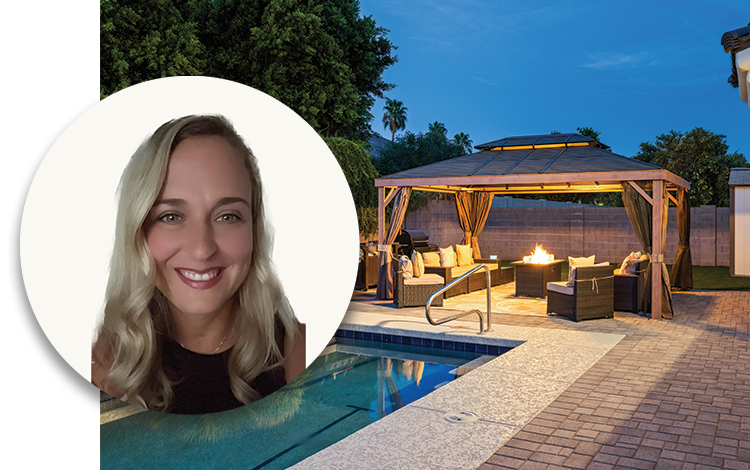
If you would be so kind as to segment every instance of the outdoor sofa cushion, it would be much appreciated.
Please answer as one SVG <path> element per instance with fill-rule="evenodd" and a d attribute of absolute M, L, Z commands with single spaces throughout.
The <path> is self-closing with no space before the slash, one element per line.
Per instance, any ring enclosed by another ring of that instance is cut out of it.
<path fill-rule="evenodd" d="M 419 277 L 413 277 L 403 280 L 404 285 L 426 285 L 437 284 L 444 285 L 444 281 L 443 277 L 437 274 L 424 274 Z"/>
<path fill-rule="evenodd" d="M 567 286 L 566 282 L 562 281 L 558 282 L 547 282 L 547 290 L 556 292 L 567 295 L 574 295 L 574 287 L 570 286 Z"/>

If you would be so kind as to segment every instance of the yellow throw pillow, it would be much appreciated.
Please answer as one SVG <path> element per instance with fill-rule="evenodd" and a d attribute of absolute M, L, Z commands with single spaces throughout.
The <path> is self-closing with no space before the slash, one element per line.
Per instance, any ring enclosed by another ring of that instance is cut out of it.
<path fill-rule="evenodd" d="M 473 264 L 472 250 L 470 245 L 461 245 L 457 244 L 456 246 L 457 262 L 458 266 L 467 266 Z"/>
<path fill-rule="evenodd" d="M 440 256 L 439 252 L 425 252 L 423 255 L 423 263 L 425 267 L 440 267 Z"/>
<path fill-rule="evenodd" d="M 415 278 L 421 277 L 424 273 L 424 265 L 423 260 L 421 254 L 417 251 L 415 249 L 412 253 L 412 262 L 414 273 Z"/>
<path fill-rule="evenodd" d="M 456 262 L 455 253 L 452 246 L 447 247 L 449 248 L 439 248 L 440 258 L 440 267 L 452 267 L 456 266 Z"/>

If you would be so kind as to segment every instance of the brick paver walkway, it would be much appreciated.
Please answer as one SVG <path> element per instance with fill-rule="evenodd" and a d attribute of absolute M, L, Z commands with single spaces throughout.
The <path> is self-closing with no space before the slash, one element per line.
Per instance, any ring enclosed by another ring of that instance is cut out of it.
<path fill-rule="evenodd" d="M 606 469 L 694 469 L 707 468 L 750 469 L 750 292 L 695 291 L 674 294 L 675 320 L 653 321 L 637 315 L 617 314 L 615 319 L 575 323 L 561 319 L 533 316 L 502 315 L 492 319 L 495 325 L 507 324 L 624 334 L 625 338 L 482 465 L 481 470 L 577 468 Z"/>

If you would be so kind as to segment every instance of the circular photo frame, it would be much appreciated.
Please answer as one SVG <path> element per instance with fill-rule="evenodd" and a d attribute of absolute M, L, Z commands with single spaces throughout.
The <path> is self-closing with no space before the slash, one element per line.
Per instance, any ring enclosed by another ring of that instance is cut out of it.
<path fill-rule="evenodd" d="M 272 257 L 286 295 L 299 321 L 306 325 L 306 365 L 310 364 L 332 338 L 349 304 L 357 268 L 359 234 L 355 206 L 344 175 L 324 141 L 303 119 L 283 104 L 258 90 L 230 81 L 206 77 L 171 77 L 138 84 L 116 93 L 90 108 L 70 125 L 50 149 L 36 172 L 26 200 L 21 225 L 20 249 L 23 278 L 30 304 L 46 336 L 65 360 L 84 378 L 91 380 L 91 348 L 97 326 L 101 320 L 114 240 L 118 183 L 128 161 L 140 144 L 165 122 L 192 114 L 220 114 L 228 119 L 256 156 L 264 188 L 266 216 L 276 235 Z"/>

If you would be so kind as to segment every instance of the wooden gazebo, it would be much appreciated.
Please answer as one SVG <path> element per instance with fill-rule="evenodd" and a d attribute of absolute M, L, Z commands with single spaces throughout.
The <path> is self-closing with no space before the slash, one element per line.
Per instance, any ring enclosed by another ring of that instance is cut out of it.
<path fill-rule="evenodd" d="M 476 146 L 479 152 L 381 177 L 374 181 L 378 191 L 378 239 L 380 255 L 380 268 L 377 298 L 390 298 L 392 282 L 390 271 L 390 246 L 400 229 L 411 190 L 453 193 L 470 212 L 485 213 L 484 218 L 474 224 L 461 220 L 466 236 L 463 243 L 471 243 L 478 254 L 477 237 L 483 228 L 493 195 L 599 192 L 622 192 L 635 195 L 635 206 L 626 203 L 629 218 L 640 217 L 651 222 L 634 225 L 636 233 L 652 259 L 651 294 L 652 318 L 661 318 L 664 276 L 667 271 L 663 264 L 668 198 L 689 211 L 686 193 L 691 187 L 687 181 L 660 167 L 612 153 L 607 146 L 579 134 L 551 134 L 510 137 Z M 395 199 L 395 205 L 389 228 L 385 220 L 385 207 Z M 665 289 L 670 289 L 667 278 Z M 651 227 L 663 227 L 652 231 Z"/>

